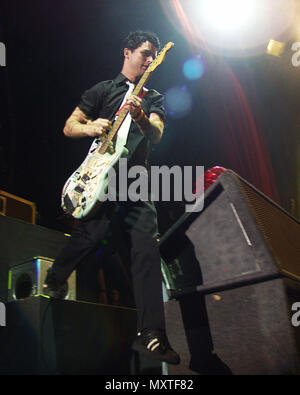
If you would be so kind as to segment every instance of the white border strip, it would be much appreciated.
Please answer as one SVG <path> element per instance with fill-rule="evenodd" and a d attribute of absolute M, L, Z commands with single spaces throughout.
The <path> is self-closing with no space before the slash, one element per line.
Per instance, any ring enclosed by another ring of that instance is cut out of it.
<path fill-rule="evenodd" d="M 241 229 L 242 229 L 243 234 L 246 240 L 248 245 L 251 246 L 252 246 L 252 244 L 250 240 L 242 223 L 233 204 L 231 202 L 230 205 L 235 216 Z"/>

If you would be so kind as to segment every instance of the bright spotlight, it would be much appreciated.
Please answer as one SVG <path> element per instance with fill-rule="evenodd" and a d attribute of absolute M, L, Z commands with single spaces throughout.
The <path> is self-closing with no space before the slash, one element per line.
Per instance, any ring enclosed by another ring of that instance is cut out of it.
<path fill-rule="evenodd" d="M 185 36 L 193 48 L 202 49 L 224 54 L 231 56 L 250 56 L 265 52 L 266 47 L 271 39 L 283 42 L 287 41 L 290 36 L 290 30 L 294 23 L 295 4 L 295 0 L 174 0 L 168 2 L 161 0 L 168 16 L 168 6 L 176 17 L 171 20 L 177 30 Z"/>
<path fill-rule="evenodd" d="M 257 3 L 252 0 L 225 0 L 210 0 L 208 1 L 203 1 L 201 4 L 201 13 L 208 23 L 213 29 L 217 29 L 223 32 L 230 31 L 236 31 L 240 29 L 249 23 L 249 21 L 252 21 Z"/>

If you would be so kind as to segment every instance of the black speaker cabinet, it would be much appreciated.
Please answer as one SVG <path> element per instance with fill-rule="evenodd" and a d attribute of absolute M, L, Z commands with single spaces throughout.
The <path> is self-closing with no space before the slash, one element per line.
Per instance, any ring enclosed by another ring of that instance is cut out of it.
<path fill-rule="evenodd" d="M 8 277 L 9 269 L 27 260 L 32 257 L 39 256 L 48 257 L 54 260 L 58 254 L 68 241 L 69 236 L 61 232 L 43 227 L 38 225 L 31 224 L 21 220 L 0 215 L 0 297 L 0 301 L 6 302 L 8 297 Z"/>
<path fill-rule="evenodd" d="M 192 374 L 209 375 L 300 375 L 300 338 L 299 327 L 293 327 L 291 318 L 293 314 L 290 299 L 286 297 L 285 287 L 281 279 L 268 281 L 205 295 L 198 293 L 186 294 L 175 300 L 170 300 L 165 303 L 166 326 L 170 343 L 181 356 L 181 362 L 179 366 L 168 365 L 168 374 L 173 375 L 188 375 Z M 300 300 L 299 295 L 295 300 Z"/>
<path fill-rule="evenodd" d="M 160 240 L 160 246 L 163 259 L 162 268 L 170 300 L 165 303 L 166 319 L 170 343 L 181 354 L 182 362 L 179 366 L 169 366 L 169 374 L 272 374 L 299 374 L 299 351 L 300 344 L 299 327 L 294 327 L 291 320 L 293 303 L 300 300 L 299 282 L 300 278 L 300 227 L 299 222 L 259 191 L 232 171 L 228 170 L 205 192 L 204 209 L 198 213 L 187 213 L 180 218 Z"/>
<path fill-rule="evenodd" d="M 161 374 L 162 364 L 149 358 L 145 358 L 131 350 L 131 344 L 136 335 L 136 309 L 96 304 L 78 301 L 50 299 L 40 296 L 36 296 L 6 303 L 6 326 L 0 327 L 0 374 L 45 375 L 80 375 L 87 374 L 91 375 L 118 374 Z"/>
<path fill-rule="evenodd" d="M 163 260 L 163 272 L 169 294 L 174 297 L 196 291 L 204 294 L 226 289 L 230 289 L 244 285 L 261 282 L 284 276 L 292 280 L 296 286 L 300 280 L 300 223 L 275 203 L 231 170 L 226 170 L 205 193 L 204 209 L 198 213 L 185 213 L 163 236 L 160 241 L 160 247 Z"/>
<path fill-rule="evenodd" d="M 14 300 L 23 299 L 27 297 L 42 295 L 44 282 L 47 274 L 47 270 L 52 266 L 54 260 L 46 257 L 33 257 L 33 258 L 14 266 L 9 270 L 8 283 L 8 301 L 10 302 Z M 76 271 L 73 271 L 67 281 L 68 285 L 68 290 L 65 299 L 70 300 L 76 300 Z"/>

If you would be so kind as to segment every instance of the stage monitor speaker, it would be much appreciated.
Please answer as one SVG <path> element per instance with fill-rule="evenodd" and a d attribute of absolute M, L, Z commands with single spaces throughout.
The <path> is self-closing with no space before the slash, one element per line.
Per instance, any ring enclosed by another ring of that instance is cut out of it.
<path fill-rule="evenodd" d="M 161 362 L 143 356 L 131 350 L 131 345 L 136 335 L 136 309 L 67 300 L 50 299 L 40 296 L 13 301 L 6 304 L 6 326 L 0 328 L 0 374 L 19 375 L 78 375 L 157 374 L 161 374 L 162 370 Z"/>
<path fill-rule="evenodd" d="M 173 375 L 188 375 L 192 374 L 209 375 L 300 375 L 300 367 L 299 350 L 300 344 L 299 327 L 293 327 L 291 320 L 291 312 L 282 279 L 275 279 L 270 281 L 263 282 L 207 295 L 196 293 L 182 296 L 177 300 L 170 300 L 165 303 L 166 326 L 169 340 L 171 345 L 181 356 L 180 366 L 168 365 L 168 374 Z"/>
<path fill-rule="evenodd" d="M 0 301 L 6 303 L 8 296 L 8 275 L 9 269 L 31 257 L 38 256 L 50 257 L 55 259 L 61 250 L 66 244 L 69 239 L 69 236 L 61 232 L 38 225 L 31 224 L 18 219 L 0 215 L 0 295 Z M 77 297 L 78 295 L 78 287 L 77 289 Z"/>
<path fill-rule="evenodd" d="M 181 366 L 169 366 L 169 374 L 245 374 L 299 374 L 299 329 L 293 326 L 291 320 L 293 303 L 300 300 L 299 284 L 300 278 L 300 227 L 299 222 L 250 184 L 232 171 L 227 170 L 205 191 L 204 208 L 200 213 L 185 213 L 160 240 L 160 247 L 163 260 L 162 269 L 170 300 L 165 303 L 167 328 L 170 342 L 176 351 L 180 352 L 182 359 Z"/>
<path fill-rule="evenodd" d="M 43 286 L 47 271 L 50 268 L 54 261 L 53 259 L 42 257 L 34 257 L 20 264 L 14 266 L 9 270 L 8 297 L 8 302 L 15 300 L 22 299 L 33 296 L 38 296 L 43 294 Z M 65 297 L 66 300 L 76 300 L 76 271 L 73 271 L 71 275 L 68 279 L 68 291 Z"/>
<path fill-rule="evenodd" d="M 271 280 L 283 276 L 290 279 L 292 284 L 297 287 L 300 281 L 300 223 L 283 209 L 245 180 L 231 170 L 227 170 L 205 191 L 203 211 L 199 212 L 186 213 L 160 238 L 160 248 L 163 259 L 162 270 L 170 298 L 175 298 L 195 291 L 205 294 Z"/>

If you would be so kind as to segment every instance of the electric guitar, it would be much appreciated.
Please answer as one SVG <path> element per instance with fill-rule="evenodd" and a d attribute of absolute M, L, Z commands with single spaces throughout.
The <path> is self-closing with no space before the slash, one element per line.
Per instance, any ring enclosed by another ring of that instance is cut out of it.
<path fill-rule="evenodd" d="M 120 112 L 111 129 L 106 137 L 96 138 L 92 144 L 86 157 L 83 162 L 75 172 L 69 177 L 64 186 L 62 192 L 61 206 L 65 212 L 78 219 L 87 219 L 93 216 L 99 209 L 102 204 L 106 199 L 106 193 L 108 188 L 109 170 L 117 165 L 119 159 L 127 156 L 128 152 L 127 148 L 123 146 L 117 152 L 112 148 L 114 144 L 113 140 L 121 126 L 128 113 L 128 109 L 123 108 Z M 170 41 L 164 47 L 155 60 L 151 63 L 142 76 L 132 94 L 138 96 L 152 73 L 164 60 L 167 52 L 175 45 Z"/>

